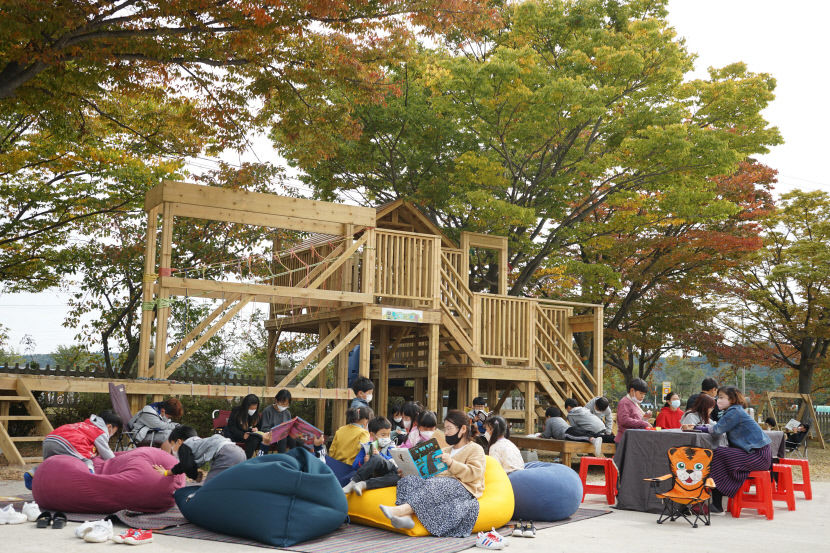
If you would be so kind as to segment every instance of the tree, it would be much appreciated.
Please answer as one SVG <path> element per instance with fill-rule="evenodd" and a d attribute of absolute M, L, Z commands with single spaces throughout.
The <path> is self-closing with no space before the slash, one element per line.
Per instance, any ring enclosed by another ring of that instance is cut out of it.
<path fill-rule="evenodd" d="M 449 232 L 487 229 L 510 237 L 510 264 L 514 272 L 511 294 L 527 294 L 552 257 L 598 234 L 592 213 L 640 197 L 669 206 L 678 217 L 714 217 L 729 211 L 712 180 L 714 176 L 733 173 L 743 159 L 781 141 L 777 129 L 769 127 L 759 112 L 773 99 L 774 80 L 768 75 L 752 73 L 741 63 L 710 71 L 708 79 L 684 81 L 682 76 L 692 68 L 692 58 L 666 22 L 666 2 L 608 2 L 598 0 L 581 2 L 534 1 L 505 5 L 501 12 L 503 26 L 461 49 L 425 51 L 407 64 L 391 66 L 388 73 L 396 88 L 381 104 L 354 108 L 363 133 L 337 144 L 323 155 L 314 155 L 315 133 L 289 134 L 277 127 L 271 135 L 285 156 L 306 173 L 306 180 L 323 197 L 359 192 L 368 204 L 398 198 L 416 201 Z M 335 89 L 319 103 L 349 104 L 347 95 Z M 485 288 L 489 274 L 475 275 Z"/>
<path fill-rule="evenodd" d="M 795 190 L 782 196 L 778 211 L 764 220 L 764 247 L 745 265 L 730 272 L 730 312 L 720 320 L 724 327 L 724 339 L 714 352 L 739 364 L 755 364 L 792 369 L 798 375 L 798 393 L 812 393 L 815 369 L 826 364 L 830 337 L 830 220 L 830 195 L 822 191 L 806 192 Z"/>
<path fill-rule="evenodd" d="M 82 369 L 87 367 L 92 359 L 92 355 L 84 346 L 74 345 L 69 346 L 59 345 L 56 350 L 51 356 L 57 366 L 67 369 L 75 368 Z"/>
<path fill-rule="evenodd" d="M 61 0 L 47 6 L 32 0 L 0 2 L 0 206 L 0 282 L 8 290 L 41 290 L 59 283 L 63 274 L 70 273 L 73 259 L 64 246 L 72 237 L 86 232 L 80 225 L 92 217 L 117 213 L 140 200 L 145 189 L 178 167 L 181 158 L 246 146 L 248 133 L 262 123 L 315 128 L 329 140 L 354 130 L 347 109 L 309 110 L 307 99 L 335 84 L 370 103 L 386 90 L 377 64 L 407 55 L 406 41 L 416 27 L 430 34 L 479 26 L 489 14 L 476 0 L 411 0 L 376 2 L 296 1 L 250 4 L 218 0 L 73 2 Z"/>

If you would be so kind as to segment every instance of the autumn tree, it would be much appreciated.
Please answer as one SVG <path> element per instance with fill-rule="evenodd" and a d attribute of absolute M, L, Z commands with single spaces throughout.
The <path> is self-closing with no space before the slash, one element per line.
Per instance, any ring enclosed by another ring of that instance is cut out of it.
<path fill-rule="evenodd" d="M 749 363 L 791 369 L 797 376 L 797 392 L 811 394 L 814 390 L 814 376 L 817 368 L 827 366 L 830 343 L 830 217 L 830 195 L 822 191 L 807 192 L 795 190 L 782 195 L 778 210 L 764 220 L 764 246 L 743 266 L 729 273 L 730 311 L 723 319 L 725 341 L 716 353 L 737 363 Z"/>
<path fill-rule="evenodd" d="M 702 208 L 704 217 L 729 212 L 712 179 L 735 171 L 739 162 L 781 140 L 760 114 L 773 97 L 774 81 L 769 75 L 752 73 L 741 63 L 710 69 L 708 79 L 683 80 L 694 60 L 666 21 L 666 2 L 538 1 L 506 4 L 501 11 L 502 27 L 456 49 L 424 50 L 407 64 L 391 66 L 388 71 L 396 88 L 380 105 L 355 106 L 336 88 L 318 101 L 352 108 L 362 132 L 351 140 L 338 141 L 325 155 L 315 155 L 315 133 L 287 133 L 285 127 L 274 128 L 271 136 L 287 158 L 306 173 L 306 180 L 324 199 L 341 194 L 361 194 L 367 204 L 402 198 L 417 202 L 451 234 L 464 230 L 485 230 L 509 236 L 513 295 L 527 294 L 552 257 L 591 238 L 597 232 L 592 213 L 639 196 L 673 206 L 678 218 Z M 482 272 L 476 280 L 486 283 L 490 276 Z"/>

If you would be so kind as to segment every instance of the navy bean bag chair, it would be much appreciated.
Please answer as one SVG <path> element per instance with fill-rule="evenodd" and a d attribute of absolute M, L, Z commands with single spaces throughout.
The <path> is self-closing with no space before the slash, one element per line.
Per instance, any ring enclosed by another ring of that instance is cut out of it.
<path fill-rule="evenodd" d="M 327 465 L 302 448 L 295 448 L 285 453 L 256 457 L 228 469 L 201 486 L 192 486 L 180 489 L 175 494 L 176 503 L 188 521 L 215 532 L 252 539 L 275 547 L 286 547 L 321 536 L 335 530 L 346 520 L 347 502 L 337 479 Z"/>
<path fill-rule="evenodd" d="M 582 484 L 578 474 L 571 468 L 561 464 L 535 462 L 527 464 L 525 469 L 511 472 L 508 476 L 513 487 L 515 502 L 513 520 L 554 521 L 566 519 L 575 513 L 581 504 L 582 496 Z"/>
<path fill-rule="evenodd" d="M 341 485 L 344 486 L 348 484 L 352 477 L 356 474 L 356 470 L 352 466 L 331 457 L 327 455 L 325 458 L 325 463 L 329 466 Z"/>
<path fill-rule="evenodd" d="M 55 455 L 44 460 L 38 467 L 35 473 L 32 487 L 33 497 L 41 509 L 80 513 L 114 513 L 123 509 L 148 513 L 164 512 L 174 506 L 173 495 L 175 490 L 185 485 L 185 476 L 164 477 L 152 468 L 157 464 L 169 470 L 178 463 L 176 458 L 158 448 L 141 447 L 125 452 L 117 452 L 115 457 L 106 461 L 98 457 L 93 458 L 95 474 L 90 473 L 86 464 L 79 459 L 66 455 Z"/>

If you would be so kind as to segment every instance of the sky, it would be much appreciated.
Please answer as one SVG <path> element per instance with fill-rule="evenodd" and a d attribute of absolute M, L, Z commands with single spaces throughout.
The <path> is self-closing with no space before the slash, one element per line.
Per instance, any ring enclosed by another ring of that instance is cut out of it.
<path fill-rule="evenodd" d="M 698 54 L 693 78 L 706 76 L 707 67 L 719 67 L 738 61 L 746 62 L 750 71 L 771 74 L 777 79 L 776 99 L 764 112 L 765 118 L 780 129 L 785 143 L 758 159 L 779 171 L 779 183 L 774 191 L 778 194 L 797 188 L 805 190 L 830 189 L 830 176 L 824 166 L 827 144 L 825 134 L 830 128 L 830 111 L 826 99 L 830 84 L 826 58 L 830 48 L 830 31 L 825 27 L 830 16 L 830 2 L 813 0 L 786 2 L 779 0 L 675 0 L 670 2 L 669 20 L 686 43 L 689 50 Z M 10 330 L 10 344 L 24 354 L 20 341 L 28 334 L 35 338 L 35 353 L 50 353 L 59 345 L 68 345 L 74 342 L 75 331 L 61 326 L 66 313 L 66 293 L 52 290 L 36 294 L 9 294 L 0 296 L 0 322 Z M 273 159 L 276 155 L 264 140 L 255 140 L 254 149 L 259 159 Z M 249 151 L 241 159 L 254 157 Z"/>

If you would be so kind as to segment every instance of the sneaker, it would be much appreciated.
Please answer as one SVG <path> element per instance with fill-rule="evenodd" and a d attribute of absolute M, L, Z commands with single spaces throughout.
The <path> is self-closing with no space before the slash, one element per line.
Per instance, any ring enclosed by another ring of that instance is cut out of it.
<path fill-rule="evenodd" d="M 81 539 L 83 539 L 86 534 L 93 528 L 94 524 L 98 522 L 103 522 L 101 521 L 87 521 L 78 526 L 75 530 L 75 536 Z"/>
<path fill-rule="evenodd" d="M 94 522 L 92 527 L 84 536 L 84 541 L 92 543 L 103 543 L 108 541 L 113 538 L 114 534 L 113 529 L 112 522 L 108 520 L 100 520 Z"/>
<path fill-rule="evenodd" d="M 528 538 L 536 538 L 536 528 L 532 521 L 525 525 L 523 532 L 523 537 Z"/>
<path fill-rule="evenodd" d="M 603 457 L 602 450 L 602 439 L 599 437 L 594 437 L 590 439 L 594 446 L 594 452 L 596 457 L 601 458 Z"/>
<path fill-rule="evenodd" d="M 505 543 L 501 540 L 497 540 L 492 537 L 489 532 L 485 533 L 479 533 L 477 539 L 476 543 L 476 547 L 481 548 L 493 550 L 501 550 L 505 548 Z"/>
<path fill-rule="evenodd" d="M 487 533 L 491 535 L 491 536 L 501 540 L 507 547 L 510 543 L 510 538 L 505 536 L 503 536 L 496 531 L 494 527 L 491 527 L 491 531 Z"/>
<path fill-rule="evenodd" d="M 121 543 L 125 543 L 126 538 L 130 537 L 139 530 L 130 528 L 124 532 L 118 535 L 115 535 L 111 538 L 113 542 L 121 544 Z"/>
<path fill-rule="evenodd" d="M 21 510 L 22 514 L 26 515 L 28 521 L 34 521 L 37 519 L 41 512 L 36 502 L 25 502 Z"/>
<path fill-rule="evenodd" d="M 523 537 L 524 520 L 520 520 L 518 524 L 514 527 L 512 534 L 512 536 L 517 537 Z"/>
<path fill-rule="evenodd" d="M 20 524 L 28 521 L 27 515 L 15 511 L 12 505 L 8 505 L 0 510 L 0 525 L 5 524 Z"/>
<path fill-rule="evenodd" d="M 134 531 L 132 535 L 125 538 L 124 543 L 131 545 L 139 545 L 153 542 L 153 536 L 151 530 L 143 530 L 139 529 Z"/>

